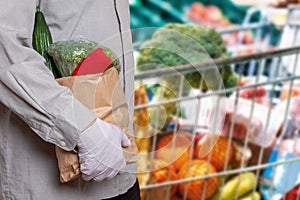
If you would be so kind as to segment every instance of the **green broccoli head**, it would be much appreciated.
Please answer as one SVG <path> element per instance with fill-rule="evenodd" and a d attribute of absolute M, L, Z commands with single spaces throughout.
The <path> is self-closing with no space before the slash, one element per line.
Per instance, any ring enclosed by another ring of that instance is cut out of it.
<path fill-rule="evenodd" d="M 197 63 L 228 56 L 226 47 L 220 34 L 215 30 L 206 26 L 190 24 L 186 24 L 170 23 L 161 28 L 157 29 L 154 33 L 151 39 L 143 43 L 139 52 L 137 59 L 137 70 L 142 71 L 164 67 L 170 67 L 180 65 Z M 202 82 L 202 90 L 206 91 L 208 88 L 212 89 L 217 88 L 215 80 L 209 79 L 216 70 L 212 70 L 207 72 L 193 72 L 184 75 L 190 86 L 195 88 L 199 88 L 203 75 L 206 82 Z M 168 80 L 172 86 L 179 85 L 178 75 L 174 78 L 168 78 Z M 229 71 L 225 74 L 233 74 L 231 67 L 225 67 L 220 70 L 220 74 L 223 74 L 222 70 Z M 227 81 L 223 79 L 224 84 Z M 235 85 L 232 82 L 230 86 Z M 173 88 L 176 90 L 179 88 Z"/>

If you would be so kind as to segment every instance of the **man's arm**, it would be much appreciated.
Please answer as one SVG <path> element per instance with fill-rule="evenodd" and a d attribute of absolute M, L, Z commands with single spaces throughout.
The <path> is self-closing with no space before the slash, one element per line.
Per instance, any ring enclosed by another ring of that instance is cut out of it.
<path fill-rule="evenodd" d="M 60 86 L 55 80 L 50 71 L 44 64 L 44 59 L 36 51 L 32 49 L 31 42 L 36 2 L 27 0 L 23 1 L 11 0 L 0 1 L 0 103 L 3 104 L 27 123 L 31 129 L 39 135 L 44 140 L 54 144 L 66 150 L 72 150 L 77 144 L 79 138 L 79 134 L 93 121 L 98 117 L 95 114 L 79 102 L 72 94 L 68 88 Z"/>

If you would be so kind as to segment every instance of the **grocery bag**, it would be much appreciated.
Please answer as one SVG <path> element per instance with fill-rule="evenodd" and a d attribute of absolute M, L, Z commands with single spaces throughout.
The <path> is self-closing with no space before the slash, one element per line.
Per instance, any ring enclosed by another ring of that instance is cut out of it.
<path fill-rule="evenodd" d="M 70 76 L 57 79 L 57 81 L 60 85 L 68 87 L 76 98 L 84 105 L 95 112 L 101 120 L 115 125 L 121 128 L 126 134 L 131 142 L 131 146 L 127 148 L 123 148 L 124 157 L 127 164 L 136 162 L 138 158 L 138 151 L 133 133 L 130 132 L 128 128 L 130 120 L 129 109 L 125 97 L 124 92 L 119 81 L 119 76 L 117 71 L 115 68 L 111 68 L 103 73 L 80 76 Z M 60 181 L 63 183 L 67 182 L 79 177 L 81 175 L 79 162 L 77 153 L 70 151 L 66 151 L 56 146 L 56 153 L 60 175 Z"/>

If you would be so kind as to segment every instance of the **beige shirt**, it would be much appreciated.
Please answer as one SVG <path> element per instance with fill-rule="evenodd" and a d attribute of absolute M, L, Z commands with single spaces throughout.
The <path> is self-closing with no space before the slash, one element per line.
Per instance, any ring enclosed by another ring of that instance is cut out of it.
<path fill-rule="evenodd" d="M 136 164 L 127 165 L 127 173 L 123 173 L 112 180 L 100 182 L 88 182 L 78 179 L 66 184 L 60 184 L 54 147 L 56 145 L 66 150 L 71 150 L 76 146 L 79 134 L 97 116 L 78 101 L 67 88 L 58 85 L 52 76 L 50 71 L 45 67 L 43 58 L 32 49 L 32 34 L 34 23 L 34 13 L 39 0 L 0 0 L 0 7 L 0 199 L 7 200 L 41 200 L 68 200 L 73 199 L 95 200 L 112 197 L 125 192 L 134 184 L 136 177 Z M 119 57 L 122 65 L 121 78 L 131 113 L 133 113 L 133 98 L 131 97 L 133 88 L 133 67 L 132 44 L 130 30 L 128 0 L 41 0 L 41 11 L 44 13 L 54 41 L 82 38 L 92 40 L 112 49 Z"/>

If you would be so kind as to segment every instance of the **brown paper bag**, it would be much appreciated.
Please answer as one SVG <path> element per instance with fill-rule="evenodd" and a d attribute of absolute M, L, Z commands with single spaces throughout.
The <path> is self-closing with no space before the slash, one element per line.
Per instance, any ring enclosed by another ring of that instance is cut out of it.
<path fill-rule="evenodd" d="M 131 142 L 131 146 L 123 149 L 125 160 L 127 164 L 136 162 L 138 158 L 138 150 L 135 142 L 134 135 L 129 132 L 128 127 L 130 119 L 128 107 L 123 90 L 119 82 L 119 76 L 116 68 L 112 68 L 101 74 L 94 74 L 82 76 L 66 77 L 57 79 L 58 83 L 69 88 L 77 99 L 87 107 L 95 112 L 99 117 L 101 119 L 109 123 L 119 126 L 126 134 Z M 74 179 L 81 175 L 79 167 L 78 156 L 75 152 L 68 152 L 56 146 L 56 154 L 58 161 L 58 165 L 60 173 L 60 181 L 64 183 Z"/>

